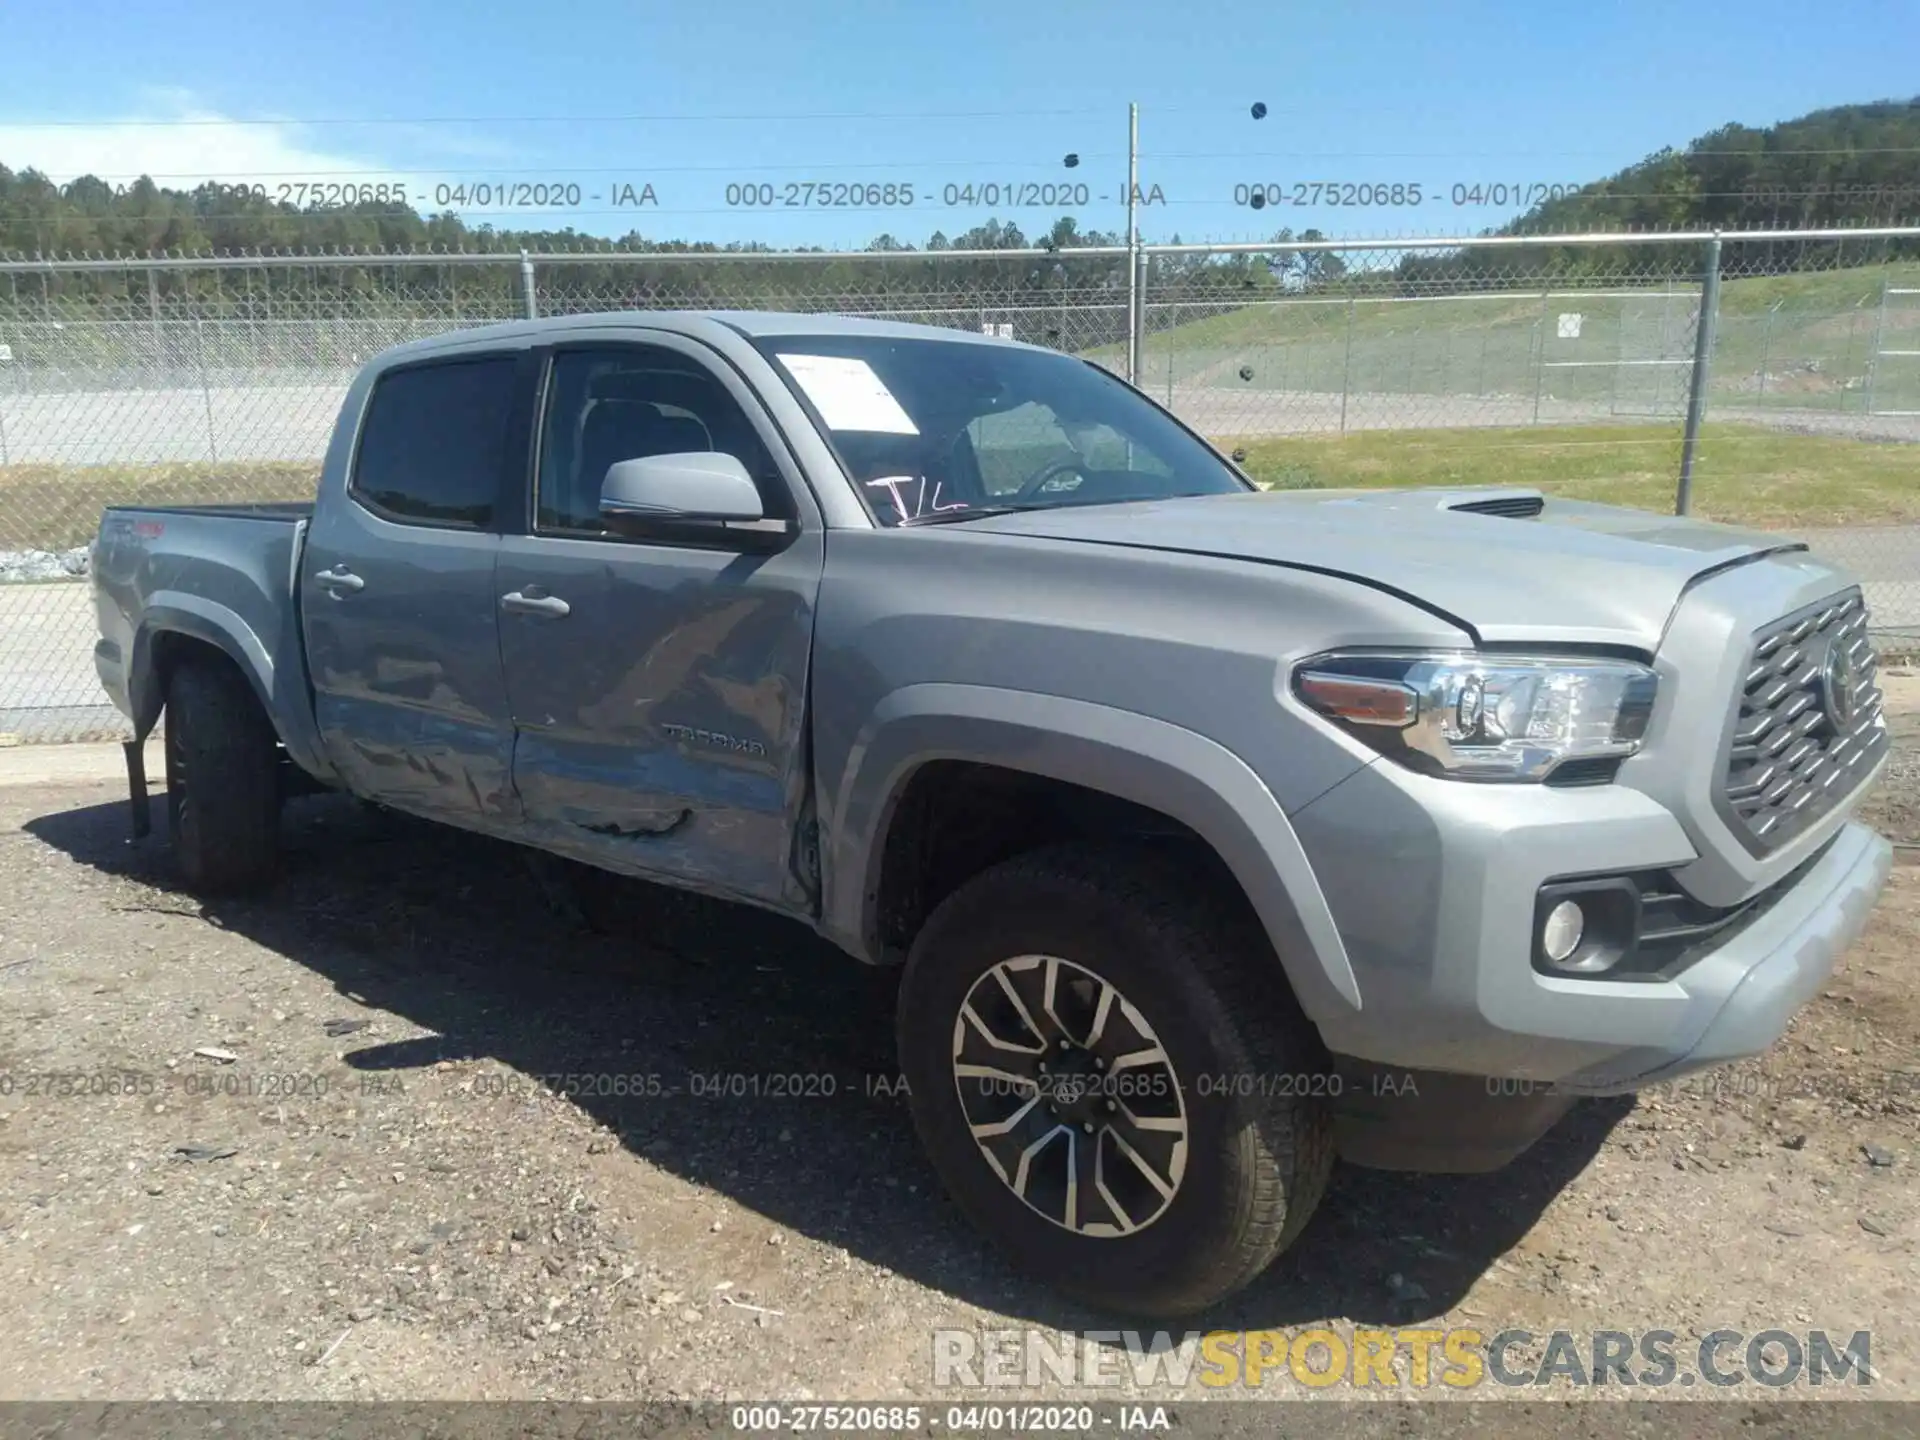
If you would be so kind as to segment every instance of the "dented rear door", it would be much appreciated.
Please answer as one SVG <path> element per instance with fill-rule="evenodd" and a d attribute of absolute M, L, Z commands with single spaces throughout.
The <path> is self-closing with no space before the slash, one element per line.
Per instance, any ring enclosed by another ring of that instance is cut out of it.
<path fill-rule="evenodd" d="M 322 743 L 339 776 L 355 794 L 432 818 L 489 830 L 511 830 L 519 820 L 519 804 L 511 783 L 512 727 L 500 658 L 494 584 L 503 501 L 524 491 L 531 397 L 532 353 L 523 345 L 515 350 L 456 354 L 383 372 L 358 421 L 358 441 L 345 489 L 322 496 L 302 557 L 299 580 L 304 634 Z"/>

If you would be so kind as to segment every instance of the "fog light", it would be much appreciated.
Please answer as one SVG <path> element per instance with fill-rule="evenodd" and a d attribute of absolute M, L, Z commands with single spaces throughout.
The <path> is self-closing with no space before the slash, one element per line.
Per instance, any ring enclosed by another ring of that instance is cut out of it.
<path fill-rule="evenodd" d="M 1572 900 L 1563 900 L 1554 906 L 1548 915 L 1542 930 L 1542 951 L 1548 960 L 1556 965 L 1565 963 L 1577 950 L 1585 931 L 1585 915 L 1580 905 Z"/>

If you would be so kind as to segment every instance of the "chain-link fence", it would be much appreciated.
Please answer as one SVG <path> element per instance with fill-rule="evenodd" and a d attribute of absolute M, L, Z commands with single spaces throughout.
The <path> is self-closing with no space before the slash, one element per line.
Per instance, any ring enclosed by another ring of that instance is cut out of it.
<path fill-rule="evenodd" d="M 376 351 L 422 335 L 534 314 L 657 309 L 771 309 L 883 317 L 994 333 L 1084 356 L 1124 374 L 1218 442 L 1264 483 L 1284 488 L 1499 482 L 1670 511 L 1686 471 L 1693 514 L 1799 534 L 1862 576 L 1884 640 L 1920 639 L 1920 315 L 1920 229 L 1684 237 L 1656 235 L 1212 246 L 937 252 L 335 256 L 0 262 L 0 735 L 39 740 L 120 733 L 93 677 L 85 549 L 106 503 L 189 503 L 306 497 L 350 377 Z M 1716 301 L 1702 329 L 1702 294 Z"/>

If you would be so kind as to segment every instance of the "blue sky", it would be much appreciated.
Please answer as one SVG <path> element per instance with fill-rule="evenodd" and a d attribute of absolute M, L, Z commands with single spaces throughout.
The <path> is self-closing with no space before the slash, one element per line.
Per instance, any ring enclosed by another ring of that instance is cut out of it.
<path fill-rule="evenodd" d="M 944 3 L 667 3 L 350 0 L 308 8 L 177 0 L 167 7 L 11 6 L 0 51 L 0 164 L 123 179 L 148 170 L 183 188 L 208 177 L 262 184 L 404 183 L 417 204 L 467 188 L 467 218 L 696 239 L 844 245 L 889 232 L 916 245 L 996 216 L 1035 234 L 1070 209 L 1084 229 L 1122 229 L 1128 101 L 1141 104 L 1141 179 L 1165 198 L 1140 212 L 1146 239 L 1262 239 L 1283 225 L 1347 235 L 1450 234 L 1494 224 L 1518 208 L 1487 187 L 1583 182 L 1728 120 L 1762 124 L 1826 105 L 1920 92 L 1920 8 L 1905 0 L 1596 3 L 1146 4 L 1138 0 Z M 1420 184 L 1420 205 L 1235 205 L 1237 183 Z M 788 183 L 912 185 L 912 208 L 785 207 Z M 1086 204 L 987 205 L 985 185 L 1087 185 Z M 479 187 L 546 184 L 547 207 L 507 210 Z M 1483 204 L 1454 204 L 1454 186 L 1483 188 Z"/>

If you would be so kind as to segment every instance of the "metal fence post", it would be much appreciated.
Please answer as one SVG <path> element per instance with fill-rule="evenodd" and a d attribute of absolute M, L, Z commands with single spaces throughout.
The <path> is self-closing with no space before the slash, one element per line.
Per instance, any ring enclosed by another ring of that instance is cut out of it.
<path fill-rule="evenodd" d="M 1126 366 L 1126 381 L 1138 385 L 1139 329 L 1141 318 L 1140 267 L 1143 259 L 1137 221 L 1138 175 L 1138 104 L 1129 103 L 1128 185 L 1126 209 L 1127 219 L 1128 281 L 1128 324 Z"/>
<path fill-rule="evenodd" d="M 1762 353 L 1758 385 L 1758 396 L 1765 397 L 1770 364 L 1771 338 L 1774 316 L 1785 302 L 1780 300 L 1770 307 L 1766 313 L 1763 329 Z"/>
<path fill-rule="evenodd" d="M 202 321 L 197 318 L 193 321 L 196 344 L 197 361 L 202 383 L 204 409 L 208 431 L 210 460 L 217 464 L 219 460 L 213 408 L 211 404 L 210 385 L 206 362 Z"/>
<path fill-rule="evenodd" d="M 1628 357 L 1625 341 L 1625 332 L 1628 298 L 1622 296 L 1616 306 L 1616 333 L 1614 363 L 1611 368 L 1609 414 L 1616 417 L 1619 413 L 1619 382 Z"/>
<path fill-rule="evenodd" d="M 1350 294 L 1348 300 L 1345 331 L 1339 429 L 1342 434 L 1346 433 L 1354 318 L 1354 297 Z"/>
<path fill-rule="evenodd" d="M 165 351 L 156 271 L 149 269 L 147 273 L 147 295 L 150 333 L 154 364 L 156 375 L 165 372 Z"/>
<path fill-rule="evenodd" d="M 1695 349 L 1685 423 L 1675 514 L 1686 515 L 1690 510 L 1693 471 L 1700 427 L 1706 404 L 1706 391 L 1710 375 L 1720 284 L 1722 238 L 1717 230 L 1706 246 L 1699 315 L 1696 324 Z"/>
<path fill-rule="evenodd" d="M 1143 384 L 1146 359 L 1145 348 L 1148 256 L 1136 247 L 1134 262 L 1134 300 L 1131 317 L 1130 352 L 1130 380 L 1136 384 Z"/>
<path fill-rule="evenodd" d="M 1873 343 L 1868 356 L 1864 392 L 1865 413 L 1871 415 L 1875 413 L 1875 386 L 1880 353 L 1883 349 L 1890 290 L 1890 273 L 1883 268 L 1881 297 L 1877 313 Z"/>
<path fill-rule="evenodd" d="M 20 367 L 16 367 L 9 356 L 3 368 L 7 378 L 7 389 L 9 393 L 19 393 L 21 385 L 15 378 L 19 368 L 24 368 L 25 356 L 23 349 Z M 10 271 L 8 277 L 9 301 L 8 315 L 10 319 L 18 314 L 18 291 L 16 278 Z M 4 410 L 0 408 L 0 466 L 10 465 L 5 428 Z"/>
<path fill-rule="evenodd" d="M 538 318 L 538 309 L 535 268 L 527 252 L 523 249 L 520 256 L 520 264 L 525 316 L 529 320 Z"/>
<path fill-rule="evenodd" d="M 1551 290 L 1543 290 L 1539 315 L 1536 320 L 1534 341 L 1532 346 L 1536 383 L 1531 424 L 1538 426 L 1545 368 L 1547 367 L 1547 338 L 1546 321 L 1551 298 Z"/>

